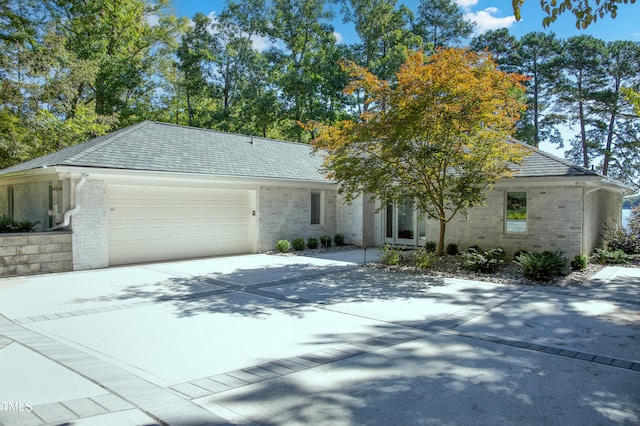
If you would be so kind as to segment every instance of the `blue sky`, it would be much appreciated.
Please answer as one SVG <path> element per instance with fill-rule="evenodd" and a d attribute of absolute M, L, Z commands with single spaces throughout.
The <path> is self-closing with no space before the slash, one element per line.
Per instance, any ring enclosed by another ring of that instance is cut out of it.
<path fill-rule="evenodd" d="M 640 4 L 620 6 L 617 19 L 603 18 L 583 31 L 575 29 L 575 21 L 572 15 L 561 16 L 549 29 L 543 29 L 541 22 L 545 14 L 540 10 L 539 0 L 526 0 L 522 13 L 522 20 L 518 23 L 513 16 L 510 0 L 455 0 L 465 15 L 476 23 L 476 31 L 483 32 L 490 29 L 507 27 L 514 36 L 519 37 L 527 33 L 535 31 L 555 32 L 560 38 L 567 38 L 575 35 L 588 34 L 607 41 L 614 40 L 625 40 L 640 41 Z M 201 12 L 207 15 L 212 13 L 219 14 L 225 6 L 225 0 L 173 0 L 173 7 L 178 15 L 192 18 L 195 13 Z M 350 25 L 343 24 L 339 15 L 339 5 L 331 5 L 337 16 L 333 23 L 338 36 L 344 43 L 351 44 L 357 40 L 355 33 Z M 411 10 L 416 11 L 420 0 L 399 0 L 398 4 L 403 3 L 408 6 Z"/>

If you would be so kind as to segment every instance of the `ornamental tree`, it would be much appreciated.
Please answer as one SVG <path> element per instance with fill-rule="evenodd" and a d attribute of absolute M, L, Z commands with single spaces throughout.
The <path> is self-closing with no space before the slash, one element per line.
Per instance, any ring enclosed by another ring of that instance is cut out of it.
<path fill-rule="evenodd" d="M 340 184 L 340 190 L 349 201 L 361 193 L 369 193 L 380 200 L 383 205 L 411 200 L 422 216 L 438 220 L 440 225 L 438 254 L 443 255 L 446 225 L 458 213 L 484 202 L 486 192 L 497 180 L 513 175 L 513 165 L 520 163 L 529 150 L 521 144 L 509 141 L 525 104 L 521 82 L 523 77 L 498 70 L 488 54 L 472 52 L 465 49 L 452 48 L 440 50 L 426 60 L 422 52 L 413 52 L 399 69 L 394 83 L 379 79 L 365 69 L 349 62 L 342 64 L 353 78 L 346 91 L 363 90 L 367 95 L 371 108 L 356 121 L 341 121 L 334 125 L 320 125 L 316 123 L 318 135 L 312 142 L 315 149 L 324 153 L 324 172 Z"/>

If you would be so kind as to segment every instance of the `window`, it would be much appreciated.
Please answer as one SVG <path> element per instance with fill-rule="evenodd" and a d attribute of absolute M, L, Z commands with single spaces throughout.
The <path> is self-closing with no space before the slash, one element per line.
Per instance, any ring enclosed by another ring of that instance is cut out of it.
<path fill-rule="evenodd" d="M 323 192 L 311 192 L 311 225 L 322 225 L 322 202 L 323 196 L 322 198 Z"/>
<path fill-rule="evenodd" d="M 508 233 L 527 233 L 527 192 L 507 192 L 506 201 L 506 220 L 505 231 Z"/>
<path fill-rule="evenodd" d="M 10 185 L 7 189 L 7 211 L 6 216 L 10 218 L 14 218 L 14 188 Z"/>

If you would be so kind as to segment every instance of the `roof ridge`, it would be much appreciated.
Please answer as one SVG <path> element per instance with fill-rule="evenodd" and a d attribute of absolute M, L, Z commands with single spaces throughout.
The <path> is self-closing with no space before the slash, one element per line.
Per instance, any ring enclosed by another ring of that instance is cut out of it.
<path fill-rule="evenodd" d="M 107 137 L 88 148 L 71 157 L 65 161 L 70 165 L 103 147 L 104 145 L 112 142 L 130 133 L 151 123 L 151 121 L 145 120 L 145 121 L 117 130 L 115 136 L 113 133 L 104 135 L 102 135 Z M 93 139 L 84 143 L 88 143 L 99 138 L 98 137 Z"/>
<path fill-rule="evenodd" d="M 305 146 L 311 146 L 309 143 L 299 142 L 265 137 L 253 135 L 250 135 L 232 132 L 227 132 L 218 130 L 184 125 L 172 123 L 156 121 L 150 121 L 150 123 L 161 125 L 174 127 L 186 129 L 197 130 L 210 133 L 215 133 L 221 135 L 228 135 L 249 138 L 257 139 L 265 141 L 276 142 L 296 145 Z"/>

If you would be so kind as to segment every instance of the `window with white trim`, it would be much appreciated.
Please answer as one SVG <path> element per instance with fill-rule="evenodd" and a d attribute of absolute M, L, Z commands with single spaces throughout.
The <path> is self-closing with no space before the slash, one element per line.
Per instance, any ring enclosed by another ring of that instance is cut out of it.
<path fill-rule="evenodd" d="M 311 193 L 311 210 L 310 221 L 311 225 L 322 225 L 323 211 L 323 191 L 315 191 Z"/>
<path fill-rule="evenodd" d="M 507 192 L 506 197 L 505 231 L 507 233 L 527 233 L 527 192 Z"/>

